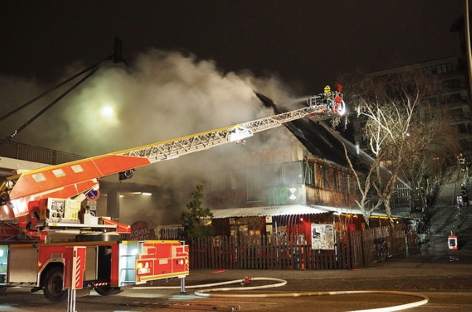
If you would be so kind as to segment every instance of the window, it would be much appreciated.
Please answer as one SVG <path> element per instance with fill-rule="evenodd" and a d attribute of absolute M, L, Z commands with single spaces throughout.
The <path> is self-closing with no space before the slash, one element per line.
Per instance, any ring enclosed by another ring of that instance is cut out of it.
<path fill-rule="evenodd" d="M 57 177 L 63 177 L 65 176 L 65 172 L 61 169 L 55 169 L 51 171 L 53 172 L 52 173 Z"/>
<path fill-rule="evenodd" d="M 71 166 L 72 171 L 75 173 L 80 173 L 84 171 L 83 167 L 80 165 L 75 165 Z"/>
<path fill-rule="evenodd" d="M 39 183 L 40 182 L 46 181 L 46 176 L 45 178 L 44 174 L 40 173 L 35 173 L 37 174 L 33 174 L 32 177 L 34 181 Z"/>
<path fill-rule="evenodd" d="M 460 79 L 456 78 L 454 79 L 445 80 L 443 83 L 444 87 L 449 90 L 455 90 L 460 89 L 465 87 L 464 85 L 464 81 Z"/>
<path fill-rule="evenodd" d="M 442 74 L 449 73 L 454 71 L 454 64 L 450 63 L 442 63 L 444 64 L 439 64 L 433 67 L 432 69 L 432 73 L 438 74 Z"/>

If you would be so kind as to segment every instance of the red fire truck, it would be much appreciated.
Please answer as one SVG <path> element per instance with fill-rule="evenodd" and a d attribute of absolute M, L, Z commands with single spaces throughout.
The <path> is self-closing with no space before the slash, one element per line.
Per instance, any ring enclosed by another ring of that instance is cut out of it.
<path fill-rule="evenodd" d="M 80 288 L 94 288 L 100 295 L 109 295 L 119 292 L 121 288 L 144 283 L 151 280 L 174 278 L 183 278 L 189 274 L 189 251 L 184 242 L 155 240 L 133 241 L 124 239 L 129 231 L 129 227 L 105 218 L 97 217 L 86 211 L 82 216 L 78 216 L 82 206 L 80 202 L 69 199 L 48 198 L 39 202 L 39 209 L 31 213 L 40 213 L 38 220 L 41 224 L 40 237 L 35 237 L 26 231 L 18 224 L 2 224 L 4 241 L 0 243 L 0 283 L 5 291 L 7 286 L 17 286 L 30 287 L 34 290 L 43 290 L 46 297 L 53 301 L 65 299 L 66 293 L 64 287 L 70 274 L 73 246 L 85 247 L 85 267 Z M 34 228 L 39 229 L 38 222 Z M 32 225 L 26 225 L 27 230 Z"/>
<path fill-rule="evenodd" d="M 259 132 L 278 127 L 287 122 L 306 117 L 325 119 L 337 114 L 344 114 L 345 110 L 342 94 L 327 92 L 309 98 L 305 107 L 283 113 L 239 124 L 125 150 L 25 172 L 7 178 L 0 186 L 0 217 L 3 221 L 0 232 L 12 236 L 0 242 L 0 287 L 19 286 L 29 286 L 36 290 L 42 289 L 46 297 L 52 300 L 64 299 L 72 264 L 72 251 L 79 247 L 85 251 L 83 276 L 79 276 L 80 287 L 94 288 L 101 296 L 115 293 L 123 287 L 134 285 L 157 279 L 182 278 L 189 274 L 189 249 L 185 243 L 177 241 L 129 241 L 123 236 L 130 232 L 130 227 L 105 217 L 96 217 L 95 200 L 98 195 L 98 179 L 118 173 L 121 179 L 132 177 L 134 169 L 233 142 L 239 142 Z"/>

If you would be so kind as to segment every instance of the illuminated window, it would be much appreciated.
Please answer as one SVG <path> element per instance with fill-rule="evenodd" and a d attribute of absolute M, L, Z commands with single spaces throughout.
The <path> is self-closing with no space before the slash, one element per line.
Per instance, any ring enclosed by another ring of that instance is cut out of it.
<path fill-rule="evenodd" d="M 46 181 L 46 177 L 41 173 L 35 173 L 37 174 L 33 174 L 32 177 L 35 182 L 41 182 Z"/>
<path fill-rule="evenodd" d="M 61 169 L 56 169 L 51 172 L 57 177 L 63 177 L 65 176 L 65 172 Z"/>
<path fill-rule="evenodd" d="M 80 173 L 84 171 L 83 167 L 80 165 L 75 165 L 71 166 L 72 171 L 75 173 Z"/>

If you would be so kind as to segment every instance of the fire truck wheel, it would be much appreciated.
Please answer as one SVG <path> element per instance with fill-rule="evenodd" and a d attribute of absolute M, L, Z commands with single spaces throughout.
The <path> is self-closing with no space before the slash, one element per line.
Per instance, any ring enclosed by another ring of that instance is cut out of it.
<path fill-rule="evenodd" d="M 51 301 L 58 302 L 64 300 L 66 297 L 67 292 L 63 288 L 63 271 L 61 267 L 54 267 L 49 270 L 45 278 L 43 288 L 45 297 Z"/>
<path fill-rule="evenodd" d="M 122 290 L 118 287 L 103 286 L 99 287 L 96 287 L 94 288 L 96 292 L 102 296 L 108 296 L 117 294 L 121 292 Z"/>

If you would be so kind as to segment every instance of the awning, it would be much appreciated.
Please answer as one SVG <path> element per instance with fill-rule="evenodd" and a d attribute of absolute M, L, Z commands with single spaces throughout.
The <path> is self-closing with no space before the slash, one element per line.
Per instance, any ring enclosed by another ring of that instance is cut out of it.
<path fill-rule="evenodd" d="M 218 219 L 234 217 L 254 217 L 261 216 L 259 217 L 270 216 L 297 215 L 320 214 L 329 212 L 329 211 L 308 206 L 302 205 L 285 205 L 283 206 L 275 206 L 253 207 L 238 208 L 218 209 L 211 210 L 214 219 Z"/>
<path fill-rule="evenodd" d="M 282 205 L 280 206 L 245 207 L 239 208 L 217 209 L 211 210 L 214 219 L 219 219 L 235 217 L 256 217 L 273 216 L 296 215 L 308 215 L 330 213 L 340 215 L 344 215 L 348 214 L 353 215 L 362 215 L 361 209 L 342 207 L 337 207 L 317 205 L 313 205 L 309 206 L 305 205 Z M 370 217 L 387 217 L 386 213 L 374 212 Z M 393 218 L 400 218 L 402 217 L 392 215 Z"/>

